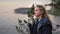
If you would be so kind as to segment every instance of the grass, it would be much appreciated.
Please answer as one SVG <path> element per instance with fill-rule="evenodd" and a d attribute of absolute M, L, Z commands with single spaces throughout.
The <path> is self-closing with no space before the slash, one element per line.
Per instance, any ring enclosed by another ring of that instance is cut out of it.
<path fill-rule="evenodd" d="M 54 15 L 59 16 L 60 16 L 60 10 L 59 9 L 55 9 L 54 14 Z"/>

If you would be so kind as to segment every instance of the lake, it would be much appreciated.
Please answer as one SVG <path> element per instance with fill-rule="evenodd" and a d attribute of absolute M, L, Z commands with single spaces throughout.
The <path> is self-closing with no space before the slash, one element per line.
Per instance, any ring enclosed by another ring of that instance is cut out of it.
<path fill-rule="evenodd" d="M 0 14 L 0 34 L 21 34 L 19 33 L 18 33 L 15 27 L 17 24 L 18 26 L 18 18 L 22 20 L 27 20 L 27 15 L 25 14 Z M 60 16 L 56 16 L 49 14 L 48 14 L 52 22 L 53 26 L 53 28 L 56 28 L 57 23 L 59 26 L 60 24 Z M 57 31 L 53 31 L 53 34 L 59 34 L 60 32 L 60 27 L 57 29 L 55 30 Z"/>

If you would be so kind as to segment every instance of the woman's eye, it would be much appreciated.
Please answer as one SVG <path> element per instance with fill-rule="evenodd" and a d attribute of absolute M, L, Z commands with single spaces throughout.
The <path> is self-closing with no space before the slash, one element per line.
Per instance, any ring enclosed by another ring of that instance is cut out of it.
<path fill-rule="evenodd" d="M 40 9 L 40 11 L 43 11 L 43 9 Z"/>
<path fill-rule="evenodd" d="M 40 10 L 36 10 L 34 11 L 38 11 Z"/>

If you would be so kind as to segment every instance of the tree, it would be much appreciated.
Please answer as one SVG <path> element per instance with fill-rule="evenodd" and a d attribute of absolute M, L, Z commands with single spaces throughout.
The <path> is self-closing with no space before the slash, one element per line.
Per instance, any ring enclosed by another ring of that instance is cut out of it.
<path fill-rule="evenodd" d="M 30 18 L 33 22 L 34 18 L 33 19 L 34 11 L 34 3 L 28 12 L 27 10 L 28 18 L 29 16 L 28 22 L 30 22 Z"/>
<path fill-rule="evenodd" d="M 28 12 L 27 10 L 28 17 L 29 17 L 27 22 L 25 19 L 23 24 L 22 21 L 23 20 L 18 19 L 19 23 L 19 26 L 15 26 L 17 31 L 20 33 L 25 34 L 30 34 L 30 30 L 28 26 L 29 22 L 30 24 L 32 20 L 33 23 L 34 18 L 33 20 L 34 8 L 34 3 Z"/>
<path fill-rule="evenodd" d="M 55 15 L 60 15 L 60 0 L 52 0 L 53 6 L 54 11 L 53 11 Z"/>

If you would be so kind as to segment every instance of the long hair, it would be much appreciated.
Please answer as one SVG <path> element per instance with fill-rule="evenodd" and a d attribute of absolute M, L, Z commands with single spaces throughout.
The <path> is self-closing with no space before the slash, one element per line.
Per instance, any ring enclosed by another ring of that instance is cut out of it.
<path fill-rule="evenodd" d="M 43 11 L 42 17 L 47 18 L 49 21 L 52 27 L 52 23 L 47 13 L 45 8 L 41 5 L 36 5 L 35 7 L 41 8 L 39 9 Z"/>

